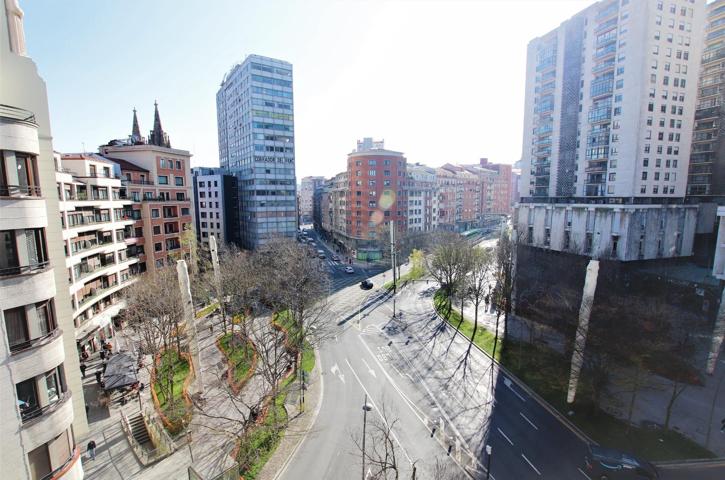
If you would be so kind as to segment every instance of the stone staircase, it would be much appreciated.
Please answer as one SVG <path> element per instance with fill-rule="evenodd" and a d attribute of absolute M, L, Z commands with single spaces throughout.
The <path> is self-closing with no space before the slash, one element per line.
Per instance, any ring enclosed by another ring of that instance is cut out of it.
<path fill-rule="evenodd" d="M 145 423 L 142 415 L 139 413 L 128 420 L 132 435 L 138 444 L 148 450 L 152 450 L 154 447 L 152 443 Z"/>

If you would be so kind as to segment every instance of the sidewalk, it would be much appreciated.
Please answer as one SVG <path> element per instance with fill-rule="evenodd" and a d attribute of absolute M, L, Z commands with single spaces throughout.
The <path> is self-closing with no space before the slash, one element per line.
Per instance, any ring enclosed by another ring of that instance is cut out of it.
<path fill-rule="evenodd" d="M 289 421 L 283 437 L 278 446 L 258 475 L 256 480 L 273 480 L 280 477 L 309 432 L 317 417 L 323 393 L 323 382 L 321 372 L 319 352 L 315 351 L 316 361 L 305 391 L 305 410 L 300 413 L 297 395 L 288 394 L 285 405 L 288 415 Z M 297 392 L 300 384 L 296 380 L 291 387 L 290 392 Z"/>

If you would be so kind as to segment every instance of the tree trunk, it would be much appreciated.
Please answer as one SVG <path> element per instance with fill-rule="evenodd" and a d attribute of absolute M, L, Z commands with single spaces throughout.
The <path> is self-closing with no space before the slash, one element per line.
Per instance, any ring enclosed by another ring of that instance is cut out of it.
<path fill-rule="evenodd" d="M 632 392 L 628 412 L 626 433 L 628 434 L 631 428 L 632 417 L 637 394 L 639 389 L 640 365 L 636 365 L 635 370 L 635 374 Z"/>
<path fill-rule="evenodd" d="M 474 342 L 475 336 L 477 332 L 478 324 L 478 312 L 480 301 L 477 297 L 474 303 L 474 325 L 472 333 L 467 352 L 467 356 L 469 354 L 471 349 Z"/>
<path fill-rule="evenodd" d="M 495 328 L 494 337 L 494 341 L 492 353 L 492 357 L 495 361 L 496 348 L 497 350 L 498 336 L 499 323 L 500 315 L 500 311 L 497 310 Z"/>
<path fill-rule="evenodd" d="M 673 386 L 672 393 L 666 409 L 666 413 L 664 427 L 665 430 L 669 430 L 670 423 L 672 410 L 677 399 L 680 395 L 687 387 L 686 385 L 681 385 L 679 381 L 674 381 Z M 679 390 L 678 389 L 681 386 Z"/>

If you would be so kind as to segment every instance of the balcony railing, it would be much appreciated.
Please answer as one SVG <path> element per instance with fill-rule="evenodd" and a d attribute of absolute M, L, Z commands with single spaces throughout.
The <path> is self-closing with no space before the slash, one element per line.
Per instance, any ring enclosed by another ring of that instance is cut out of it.
<path fill-rule="evenodd" d="M 136 180 L 122 179 L 122 185 L 132 184 L 135 185 L 154 185 L 154 182 L 150 180 Z"/>
<path fill-rule="evenodd" d="M 103 223 L 107 223 L 111 222 L 110 215 L 109 216 L 91 217 L 81 217 L 81 220 L 74 219 L 75 223 L 71 224 L 69 221 L 67 228 L 77 228 L 85 226 Z"/>
<path fill-rule="evenodd" d="M 33 113 L 27 110 L 16 107 L 3 104 L 0 104 L 0 117 L 12 119 L 21 121 L 37 125 L 35 117 Z"/>
<path fill-rule="evenodd" d="M 42 407 L 38 406 L 24 410 L 21 409 L 21 416 L 24 427 L 31 421 L 54 411 L 65 402 L 70 399 L 70 392 L 61 392 L 58 396 L 57 400 L 49 404 Z"/>
<path fill-rule="evenodd" d="M 68 467 L 79 459 L 80 455 L 80 450 L 78 446 L 75 446 L 69 457 L 62 465 L 55 469 L 51 472 L 40 479 L 41 480 L 53 480 L 57 478 L 60 473 L 65 471 L 70 468 Z"/>
<path fill-rule="evenodd" d="M 17 197 L 32 196 L 41 197 L 41 189 L 39 186 L 17 185 L 0 185 L 0 197 Z"/>
<path fill-rule="evenodd" d="M 8 267 L 0 269 L 0 276 L 10 276 L 30 274 L 44 272 L 49 266 L 49 262 L 47 261 L 37 263 L 28 265 Z"/>
<path fill-rule="evenodd" d="M 53 339 L 61 335 L 63 331 L 57 327 L 50 331 L 46 334 L 23 342 L 17 343 L 10 345 L 11 354 L 15 354 L 34 348 L 44 345 L 48 343 Z"/>
<path fill-rule="evenodd" d="M 146 198 L 143 198 L 142 201 L 151 202 L 185 202 L 190 201 L 190 198 L 188 197 L 179 198 L 175 197 L 166 198 L 164 197 L 150 197 Z"/>

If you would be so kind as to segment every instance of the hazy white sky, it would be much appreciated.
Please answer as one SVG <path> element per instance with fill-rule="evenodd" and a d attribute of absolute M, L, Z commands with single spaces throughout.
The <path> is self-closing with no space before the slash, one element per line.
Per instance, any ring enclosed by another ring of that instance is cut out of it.
<path fill-rule="evenodd" d="M 47 83 L 55 149 L 64 152 L 94 150 L 101 143 L 130 134 L 133 107 L 137 107 L 143 135 L 152 127 L 154 99 L 158 99 L 163 125 L 174 147 L 191 150 L 193 166 L 218 166 L 215 95 L 224 73 L 251 52 L 283 59 L 294 64 L 296 162 L 298 179 L 309 174 L 331 176 L 345 168 L 346 154 L 354 148 L 356 139 L 368 136 L 385 139 L 388 148 L 404 152 L 409 161 L 436 166 L 449 162 L 476 162 L 480 156 L 508 164 L 520 159 L 522 130 L 526 46 L 529 40 L 545 33 L 594 1 L 454 0 L 343 1 L 311 0 L 150 0 L 80 1 L 21 0 L 29 52 Z"/>

